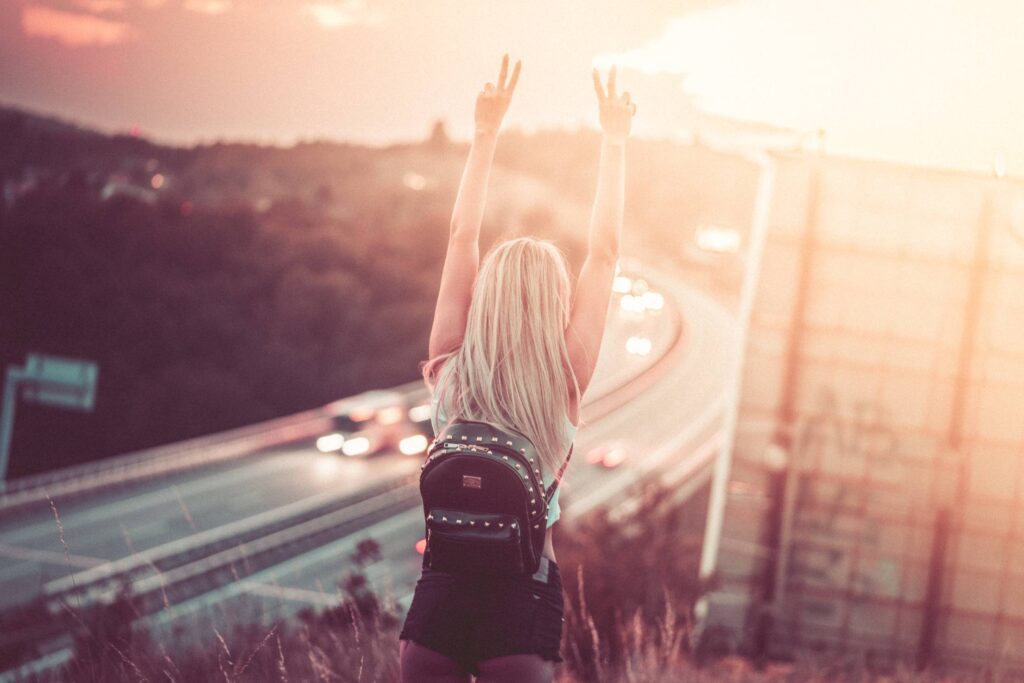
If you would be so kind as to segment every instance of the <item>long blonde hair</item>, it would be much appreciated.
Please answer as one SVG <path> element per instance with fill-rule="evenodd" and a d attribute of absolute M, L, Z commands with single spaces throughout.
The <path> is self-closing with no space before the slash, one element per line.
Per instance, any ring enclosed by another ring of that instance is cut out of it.
<path fill-rule="evenodd" d="M 580 398 L 579 384 L 572 368 L 565 339 L 571 307 L 571 287 L 566 256 L 552 241 L 523 235 L 495 244 L 484 256 L 474 286 L 462 345 L 420 364 L 423 379 L 433 393 L 440 369 L 451 360 L 443 382 L 435 389 L 439 405 L 446 408 L 448 422 L 457 417 L 494 423 L 521 432 L 535 445 L 546 473 L 555 474 L 570 446 L 564 427 L 568 418 L 570 381 L 577 406 Z"/>

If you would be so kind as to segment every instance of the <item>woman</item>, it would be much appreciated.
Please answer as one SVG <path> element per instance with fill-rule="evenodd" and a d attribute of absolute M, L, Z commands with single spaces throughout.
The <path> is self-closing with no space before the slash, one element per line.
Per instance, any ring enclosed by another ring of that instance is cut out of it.
<path fill-rule="evenodd" d="M 616 95 L 614 66 L 605 91 L 595 68 L 593 75 L 603 133 L 598 188 L 591 219 L 588 248 L 570 307 L 570 283 L 565 255 L 550 241 L 523 236 L 494 245 L 479 267 L 478 238 L 484 210 L 487 181 L 499 129 L 521 71 L 518 61 L 507 85 L 508 55 L 504 56 L 497 84 L 488 83 L 478 96 L 475 111 L 476 131 L 454 207 L 447 252 L 429 343 L 429 360 L 422 364 L 423 377 L 434 395 L 432 418 L 435 434 L 455 415 L 494 423 L 520 431 L 536 445 L 541 459 L 544 485 L 550 484 L 572 441 L 579 418 L 580 400 L 592 377 L 602 339 L 619 247 L 623 211 L 625 143 L 636 108 L 627 93 Z M 551 682 L 559 655 L 563 618 L 562 585 L 552 543 L 551 526 L 560 516 L 558 488 L 550 503 L 541 567 L 535 575 L 510 579 L 449 574 L 424 568 L 399 639 L 402 681 L 464 682 L 474 673 L 478 681 Z"/>

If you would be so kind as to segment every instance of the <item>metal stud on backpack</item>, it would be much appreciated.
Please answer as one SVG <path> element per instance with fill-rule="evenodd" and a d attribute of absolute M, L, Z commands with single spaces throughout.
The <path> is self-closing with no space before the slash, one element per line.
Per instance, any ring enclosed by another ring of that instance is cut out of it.
<path fill-rule="evenodd" d="M 453 573 L 482 573 L 509 576 L 535 573 L 539 566 L 545 538 L 548 506 L 572 454 L 571 447 L 551 486 L 545 490 L 541 477 L 540 460 L 534 445 L 525 436 L 485 422 L 456 418 L 435 439 L 421 468 L 420 483 L 426 530 L 424 565 L 431 569 Z"/>

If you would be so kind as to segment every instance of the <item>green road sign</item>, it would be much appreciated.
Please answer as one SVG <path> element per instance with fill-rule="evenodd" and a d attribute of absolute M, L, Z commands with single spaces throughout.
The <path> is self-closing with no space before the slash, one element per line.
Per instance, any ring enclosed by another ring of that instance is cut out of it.
<path fill-rule="evenodd" d="M 94 408 L 98 369 L 96 362 L 78 359 L 30 353 L 24 367 L 8 366 L 5 376 L 2 404 L 0 408 L 0 493 L 5 489 L 6 473 L 18 394 L 26 401 L 89 412 Z"/>
<path fill-rule="evenodd" d="M 30 353 L 25 366 L 26 381 L 22 394 L 23 398 L 28 401 L 81 410 L 92 410 L 95 397 L 95 389 L 98 376 L 98 367 L 95 362 L 61 357 Z"/>

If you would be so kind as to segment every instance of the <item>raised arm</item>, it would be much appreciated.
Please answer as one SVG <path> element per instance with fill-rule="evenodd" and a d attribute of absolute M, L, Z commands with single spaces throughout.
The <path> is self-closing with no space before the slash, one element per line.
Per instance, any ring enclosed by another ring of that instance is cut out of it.
<path fill-rule="evenodd" d="M 607 94 L 603 89 L 597 70 L 593 70 L 593 82 L 599 105 L 599 118 L 604 132 L 602 140 L 597 190 L 592 211 L 588 243 L 588 253 L 608 257 L 615 261 L 618 257 L 623 216 L 625 176 L 625 146 L 630 130 L 631 119 L 636 110 L 636 105 L 630 101 L 630 96 L 627 91 L 620 96 L 616 95 L 616 69 L 613 65 L 609 74 Z"/>
<path fill-rule="evenodd" d="M 511 77 L 507 82 L 509 59 L 507 53 L 503 58 L 497 86 L 489 82 L 477 96 L 475 111 L 475 133 L 457 195 L 451 219 L 448 245 L 429 343 L 429 359 L 458 347 L 464 335 L 473 286 L 479 266 L 479 235 L 485 207 L 488 178 L 493 159 L 498 133 L 519 77 L 521 63 L 517 61 Z"/>
<path fill-rule="evenodd" d="M 615 88 L 616 70 L 613 65 L 609 76 L 607 94 L 602 86 L 596 68 L 593 73 L 594 88 L 598 99 L 600 120 L 603 131 L 597 189 L 590 223 L 587 254 L 578 277 L 566 339 L 570 359 L 582 393 L 589 384 L 595 368 L 605 327 L 621 239 L 623 220 L 625 173 L 625 148 L 636 106 L 627 92 L 617 96 Z"/>

